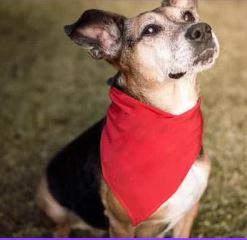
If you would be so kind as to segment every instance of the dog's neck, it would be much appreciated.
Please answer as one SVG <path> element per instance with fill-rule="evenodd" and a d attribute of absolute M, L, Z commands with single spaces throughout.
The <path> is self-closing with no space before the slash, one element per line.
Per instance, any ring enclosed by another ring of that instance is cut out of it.
<path fill-rule="evenodd" d="M 144 84 L 140 84 L 140 86 L 136 86 L 137 82 L 144 82 L 142 81 L 130 81 L 130 79 L 126 80 L 123 75 L 122 77 L 119 73 L 114 79 L 114 86 L 119 88 L 140 101 L 144 102 L 153 106 L 159 109 L 172 114 L 177 115 L 181 114 L 189 110 L 195 106 L 197 102 L 200 95 L 200 88 L 195 75 L 187 75 L 181 79 L 175 80 L 170 79 L 162 83 L 154 84 L 150 87 L 145 86 Z M 135 87 L 131 84 L 125 84 L 128 82 L 135 83 Z"/>
<path fill-rule="evenodd" d="M 200 95 L 200 89 L 197 81 L 196 76 L 187 76 L 177 80 L 170 80 L 162 84 L 155 89 L 153 89 L 150 91 L 146 90 L 145 96 L 150 104 L 164 111 L 172 114 L 177 115 L 181 114 L 189 110 L 195 106 L 197 102 Z"/>

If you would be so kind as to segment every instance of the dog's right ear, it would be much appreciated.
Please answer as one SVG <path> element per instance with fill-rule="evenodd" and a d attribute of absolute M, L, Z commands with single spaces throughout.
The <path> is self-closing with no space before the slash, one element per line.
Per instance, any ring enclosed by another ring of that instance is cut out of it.
<path fill-rule="evenodd" d="M 78 21 L 73 24 L 65 26 L 65 31 L 68 36 L 77 44 L 88 50 L 91 56 L 96 59 L 103 59 L 110 60 L 115 58 L 119 55 L 122 45 L 122 39 L 124 28 L 125 17 L 117 14 L 112 13 L 99 10 L 92 9 L 87 11 L 80 17 Z"/>

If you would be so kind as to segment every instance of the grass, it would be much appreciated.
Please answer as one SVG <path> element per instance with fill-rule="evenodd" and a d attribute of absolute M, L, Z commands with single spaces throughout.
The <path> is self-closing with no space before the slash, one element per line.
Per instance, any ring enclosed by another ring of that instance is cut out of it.
<path fill-rule="evenodd" d="M 73 0 L 69 1 L 55 0 L 0 0 L 0 100 L 1 104 L 0 115 L 0 193 L 0 237 L 38 237 L 51 235 L 50 223 L 40 215 L 34 203 L 35 190 L 40 175 L 47 162 L 52 155 L 104 114 L 108 104 L 106 80 L 115 71 L 105 63 L 92 61 L 86 54 L 67 39 L 62 30 L 63 25 L 72 21 L 88 8 L 102 8 L 132 16 L 142 11 L 158 6 L 159 1 L 123 0 L 116 1 L 112 0 Z M 192 234 L 195 237 L 247 237 L 247 152 L 246 148 L 247 144 L 247 93 L 247 47 L 246 43 L 247 29 L 246 14 L 247 2 L 239 0 L 227 1 L 223 0 L 201 1 L 200 8 L 201 16 L 214 27 L 221 42 L 221 56 L 215 68 L 199 76 L 205 98 L 203 104 L 206 125 L 205 134 L 205 141 L 213 166 L 208 190 L 202 201 L 201 210 Z"/>

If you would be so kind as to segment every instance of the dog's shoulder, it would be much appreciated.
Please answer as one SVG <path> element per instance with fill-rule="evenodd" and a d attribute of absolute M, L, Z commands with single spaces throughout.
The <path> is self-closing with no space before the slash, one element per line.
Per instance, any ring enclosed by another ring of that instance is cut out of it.
<path fill-rule="evenodd" d="M 82 218 L 90 224 L 96 227 L 104 227 L 107 223 L 103 213 L 103 207 L 100 196 L 100 181 L 101 177 L 100 168 L 100 143 L 101 133 L 105 123 L 105 119 L 103 119 L 97 123 L 82 134 L 56 155 L 50 162 L 46 169 L 46 176 L 49 190 L 55 199 L 63 206 L 73 210 Z"/>

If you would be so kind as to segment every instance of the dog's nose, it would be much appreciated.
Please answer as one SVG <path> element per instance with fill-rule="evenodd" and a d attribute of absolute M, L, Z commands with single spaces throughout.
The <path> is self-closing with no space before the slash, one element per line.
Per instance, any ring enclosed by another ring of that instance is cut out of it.
<path fill-rule="evenodd" d="M 205 43 L 212 39 L 212 30 L 210 26 L 208 24 L 204 23 L 199 23 L 192 25 L 187 31 L 187 32 L 185 36 L 187 39 L 200 43 Z"/>

